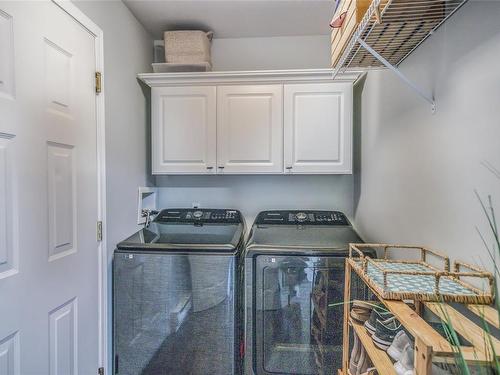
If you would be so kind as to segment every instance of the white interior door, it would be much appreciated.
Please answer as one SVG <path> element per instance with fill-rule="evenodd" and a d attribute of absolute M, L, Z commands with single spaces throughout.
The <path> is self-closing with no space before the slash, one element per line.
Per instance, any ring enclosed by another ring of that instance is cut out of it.
<path fill-rule="evenodd" d="M 259 173 L 283 173 L 283 128 L 282 85 L 249 85 L 245 86 L 218 86 L 217 91 L 217 157 L 218 173 L 230 174 Z"/>
<path fill-rule="evenodd" d="M 352 172 L 352 83 L 311 83 L 309 84 L 288 84 L 284 86 L 284 101 L 285 169 L 287 173 L 330 174 L 348 174 Z"/>
<path fill-rule="evenodd" d="M 187 86 L 185 87 L 161 87 L 152 89 L 152 165 L 154 174 L 215 174 L 216 152 L 216 86 Z"/>
<path fill-rule="evenodd" d="M 96 239 L 96 222 L 98 215 L 97 195 L 96 102 L 94 83 L 95 63 L 95 37 L 53 2 L 0 1 L 0 375 L 54 375 L 95 374 L 98 366 L 98 243 Z"/>

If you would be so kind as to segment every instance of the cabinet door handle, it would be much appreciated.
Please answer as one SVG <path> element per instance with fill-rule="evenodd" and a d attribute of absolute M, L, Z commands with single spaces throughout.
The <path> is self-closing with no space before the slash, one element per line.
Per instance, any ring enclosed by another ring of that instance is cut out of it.
<path fill-rule="evenodd" d="M 290 170 L 294 167 L 290 166 L 287 166 L 286 169 L 288 170 Z"/>
<path fill-rule="evenodd" d="M 207 166 L 206 169 L 208 170 L 212 170 L 213 168 L 213 166 Z"/>
<path fill-rule="evenodd" d="M 217 168 L 221 169 L 224 169 L 224 166 L 220 166 Z"/>

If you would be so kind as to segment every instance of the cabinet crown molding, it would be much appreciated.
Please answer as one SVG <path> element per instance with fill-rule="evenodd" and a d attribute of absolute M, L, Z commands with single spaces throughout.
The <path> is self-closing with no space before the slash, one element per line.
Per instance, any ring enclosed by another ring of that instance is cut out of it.
<path fill-rule="evenodd" d="M 247 71 L 218 71 L 206 72 L 146 73 L 138 74 L 138 79 L 142 81 L 150 87 L 161 87 L 179 85 L 222 84 L 267 83 L 285 83 L 326 82 L 330 83 L 335 82 L 346 82 L 353 83 L 360 77 L 363 72 L 356 70 L 351 70 L 332 78 L 333 73 L 332 69 L 301 69 L 299 70 L 269 70 Z"/>

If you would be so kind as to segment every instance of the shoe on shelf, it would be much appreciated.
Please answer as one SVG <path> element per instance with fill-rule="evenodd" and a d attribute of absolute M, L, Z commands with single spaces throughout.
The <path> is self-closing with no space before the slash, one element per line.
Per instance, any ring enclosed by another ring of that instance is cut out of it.
<path fill-rule="evenodd" d="M 370 317 L 369 319 L 364 322 L 364 326 L 370 335 L 374 335 L 376 328 L 376 324 L 377 320 L 385 321 L 386 320 L 393 317 L 393 314 L 389 311 L 382 307 L 374 307 L 371 312 Z"/>
<path fill-rule="evenodd" d="M 362 345 L 360 345 L 360 352 L 361 350 L 360 356 L 358 361 L 358 365 L 357 372 L 351 375 L 361 375 L 366 373 L 370 367 L 374 366 L 373 365 L 370 360 L 368 356 L 366 351 Z"/>
<path fill-rule="evenodd" d="M 413 375 L 414 371 L 414 351 L 413 347 L 411 343 L 407 343 L 404 348 L 400 359 L 394 364 L 394 368 L 397 374 L 398 375 Z"/>
<path fill-rule="evenodd" d="M 369 319 L 371 312 L 374 307 L 373 305 L 368 302 L 358 300 L 354 300 L 352 304 L 352 307 L 350 313 L 351 318 L 357 322 L 362 324 Z"/>
<path fill-rule="evenodd" d="M 413 345 L 410 343 L 405 345 L 401 359 L 394 364 L 394 368 L 397 374 L 398 375 L 415 375 L 414 364 L 414 352 Z M 432 364 L 431 373 L 433 375 L 452 375 L 449 371 L 441 368 L 434 364 Z"/>
<path fill-rule="evenodd" d="M 404 330 L 402 329 L 395 335 L 394 339 L 391 344 L 387 350 L 388 355 L 395 361 L 399 361 L 401 359 L 404 349 L 407 344 L 412 344 L 411 340 Z"/>
<path fill-rule="evenodd" d="M 375 367 L 371 367 L 367 369 L 366 372 L 365 372 L 359 375 L 376 375 L 377 373 L 377 371 Z"/>
<path fill-rule="evenodd" d="M 349 364 L 349 370 L 351 374 L 355 375 L 357 372 L 359 359 L 361 352 L 361 346 L 362 346 L 356 333 L 354 333 L 353 336 L 353 346 L 350 357 Z"/>
<path fill-rule="evenodd" d="M 392 317 L 383 321 L 379 320 L 376 321 L 376 328 L 375 332 L 372 336 L 372 340 L 377 347 L 385 351 L 388 349 L 394 340 L 396 335 L 402 330 L 402 324 L 394 318 L 396 317 Z"/>

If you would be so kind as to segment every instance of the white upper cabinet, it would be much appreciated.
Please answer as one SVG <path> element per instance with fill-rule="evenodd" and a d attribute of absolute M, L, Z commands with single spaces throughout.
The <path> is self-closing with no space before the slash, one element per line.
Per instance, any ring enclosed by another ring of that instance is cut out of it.
<path fill-rule="evenodd" d="M 217 86 L 217 161 L 218 173 L 230 174 L 267 173 L 283 173 L 283 120 L 282 116 L 283 110 L 282 85 L 234 85 L 234 86 Z"/>
<path fill-rule="evenodd" d="M 152 166 L 153 174 L 213 174 L 216 170 L 216 86 L 187 86 L 185 87 L 161 87 L 152 89 Z"/>
<path fill-rule="evenodd" d="M 352 174 L 352 83 L 359 76 L 359 72 L 340 73 L 333 82 L 331 69 L 314 70 L 283 70 L 279 71 L 178 73 L 152 73 L 140 74 L 139 78 L 152 87 L 152 174 Z"/>
<path fill-rule="evenodd" d="M 285 167 L 286 173 L 331 174 L 347 174 L 352 173 L 352 83 L 335 83 L 284 84 L 284 111 Z"/>

